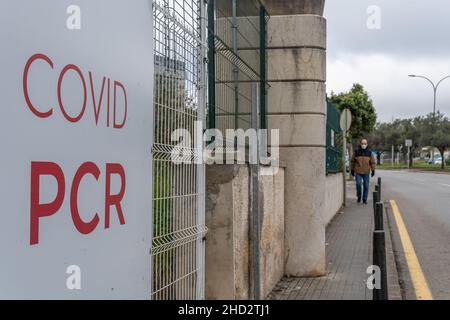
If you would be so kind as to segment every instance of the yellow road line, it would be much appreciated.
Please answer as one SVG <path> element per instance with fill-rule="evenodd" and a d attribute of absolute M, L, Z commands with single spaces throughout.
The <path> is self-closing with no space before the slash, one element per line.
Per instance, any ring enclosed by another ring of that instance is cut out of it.
<path fill-rule="evenodd" d="M 412 281 L 415 291 L 416 296 L 418 300 L 432 300 L 433 298 L 420 264 L 409 235 L 398 207 L 394 200 L 390 200 L 390 202 L 398 229 L 402 245 Z"/>

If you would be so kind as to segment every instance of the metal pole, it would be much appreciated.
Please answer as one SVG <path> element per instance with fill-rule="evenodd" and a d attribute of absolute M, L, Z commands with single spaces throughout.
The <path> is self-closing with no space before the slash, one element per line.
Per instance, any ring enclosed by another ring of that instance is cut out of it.
<path fill-rule="evenodd" d="M 214 4 L 214 0 L 209 0 L 208 3 L 208 41 L 208 128 L 215 128 L 215 90 L 215 30 L 214 23 L 215 13 Z"/>
<path fill-rule="evenodd" d="M 408 146 L 408 150 L 407 154 L 408 160 L 408 168 L 411 168 L 411 161 L 410 156 L 411 158 L 410 153 L 410 146 Z"/>
<path fill-rule="evenodd" d="M 391 163 L 393 168 L 394 166 L 394 145 L 392 145 L 391 151 L 392 149 L 391 158 Z"/>
<path fill-rule="evenodd" d="M 200 9 L 200 42 L 198 46 L 199 51 L 198 56 L 200 88 L 199 89 L 199 105 L 197 115 L 201 127 L 198 131 L 198 134 L 203 134 L 206 122 L 205 112 L 207 83 L 206 62 L 207 51 L 206 16 L 206 3 L 201 0 Z M 197 137 L 198 141 L 196 146 L 197 152 L 197 157 L 201 158 L 197 160 L 197 180 L 196 184 L 197 194 L 197 225 L 203 226 L 206 224 L 205 219 L 205 179 L 206 175 L 205 170 L 205 165 L 203 161 L 203 148 L 204 150 L 203 136 Z M 196 249 L 196 260 L 197 268 L 199 271 L 196 280 L 196 294 L 197 300 L 203 300 L 205 297 L 205 238 L 203 237 L 197 239 Z"/>
<path fill-rule="evenodd" d="M 259 140 L 255 146 L 257 149 L 255 163 L 250 163 L 251 175 L 251 219 L 251 227 L 250 231 L 251 245 L 251 286 L 252 296 L 255 301 L 261 299 L 260 276 L 260 230 L 261 226 L 259 190 L 259 173 L 260 169 L 259 164 Z M 259 99 L 258 83 L 252 83 L 252 128 L 258 131 L 259 117 L 258 119 Z M 259 139 L 257 133 L 256 135 L 257 139 Z"/>
<path fill-rule="evenodd" d="M 239 78 L 239 69 L 236 62 L 237 60 L 233 58 L 234 63 L 233 61 L 234 93 L 234 128 L 237 129 L 238 127 L 238 121 L 239 99 L 239 91 L 238 93 L 239 88 L 238 84 Z M 236 57 L 238 56 L 237 39 L 237 27 L 238 29 L 237 20 L 237 0 L 232 0 L 232 45 L 233 53 Z M 235 138 L 235 143 L 237 143 L 237 138 Z"/>
<path fill-rule="evenodd" d="M 375 230 L 373 233 L 373 265 L 378 266 L 380 270 L 380 283 L 376 284 L 375 288 L 373 290 L 373 300 L 388 300 L 387 274 L 386 263 L 385 240 L 385 232 L 381 230 Z"/>
<path fill-rule="evenodd" d="M 267 30 L 266 25 L 266 11 L 264 6 L 260 6 L 260 23 L 259 21 L 260 28 L 260 51 L 259 49 L 260 57 L 260 117 L 260 129 L 267 129 L 266 108 L 266 96 L 267 90 L 266 85 L 266 41 L 267 43 L 266 34 Z M 266 145 L 266 141 L 263 141 L 264 145 Z"/>
<path fill-rule="evenodd" d="M 433 109 L 433 124 L 432 129 L 433 127 L 432 134 L 434 135 L 435 126 L 436 122 L 435 120 L 436 104 L 437 88 L 438 87 L 433 85 L 434 92 Z M 432 165 L 434 165 L 434 151 L 435 147 L 433 145 L 432 147 Z"/>
<path fill-rule="evenodd" d="M 347 131 L 345 130 L 343 132 L 343 153 L 342 157 L 343 167 L 343 206 L 346 206 L 346 182 L 347 178 L 346 165 L 347 142 Z M 347 113 L 344 109 L 345 117 L 345 129 L 347 128 L 348 121 L 347 117 Z"/>
<path fill-rule="evenodd" d="M 436 111 L 436 107 L 437 91 L 437 87 L 435 86 L 433 86 L 434 92 L 433 108 L 433 115 L 434 117 Z"/>

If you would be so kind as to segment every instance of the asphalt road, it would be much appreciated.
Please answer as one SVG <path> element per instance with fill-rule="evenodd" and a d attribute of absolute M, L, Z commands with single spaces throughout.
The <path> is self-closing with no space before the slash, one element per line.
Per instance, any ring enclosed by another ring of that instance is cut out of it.
<path fill-rule="evenodd" d="M 382 177 L 382 201 L 395 200 L 405 224 L 427 283 L 434 299 L 450 299 L 450 175 L 446 174 L 414 172 L 410 171 L 388 171 L 378 170 L 377 175 Z M 397 227 L 391 209 L 388 205 L 389 218 L 393 241 L 394 250 L 396 254 L 397 266 L 405 299 L 416 299 L 415 290 L 411 280 L 411 275 L 406 261 Z"/>

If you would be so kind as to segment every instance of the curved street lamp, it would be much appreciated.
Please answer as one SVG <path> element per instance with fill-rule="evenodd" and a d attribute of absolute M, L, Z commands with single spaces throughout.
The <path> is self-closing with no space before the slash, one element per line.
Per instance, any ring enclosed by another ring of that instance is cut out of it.
<path fill-rule="evenodd" d="M 434 82 L 425 76 L 412 74 L 408 76 L 410 77 L 417 78 L 421 78 L 426 80 L 432 85 L 434 93 L 433 108 L 433 117 L 434 117 L 436 110 L 436 102 L 437 90 L 440 84 L 445 80 L 449 78 L 450 78 L 450 75 L 443 78 L 436 84 L 434 84 Z"/>
<path fill-rule="evenodd" d="M 432 80 L 431 80 L 427 77 L 420 75 L 418 75 L 410 74 L 409 77 L 416 78 L 421 78 L 426 80 L 432 85 L 434 94 L 433 103 L 433 122 L 435 122 L 436 104 L 437 90 L 440 84 L 445 80 L 449 78 L 450 78 L 450 75 L 447 76 L 438 81 L 436 85 Z M 433 146 L 432 153 L 432 164 L 434 164 L 434 148 Z"/>

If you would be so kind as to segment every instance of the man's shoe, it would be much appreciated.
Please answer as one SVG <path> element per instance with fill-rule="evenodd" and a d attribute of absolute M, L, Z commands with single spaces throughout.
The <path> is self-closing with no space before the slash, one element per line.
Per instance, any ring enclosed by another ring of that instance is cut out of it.
<path fill-rule="evenodd" d="M 357 203 L 361 203 L 361 198 L 358 198 L 357 201 Z"/>
<path fill-rule="evenodd" d="M 368 203 L 367 201 L 363 201 L 363 202 L 366 206 Z"/>

